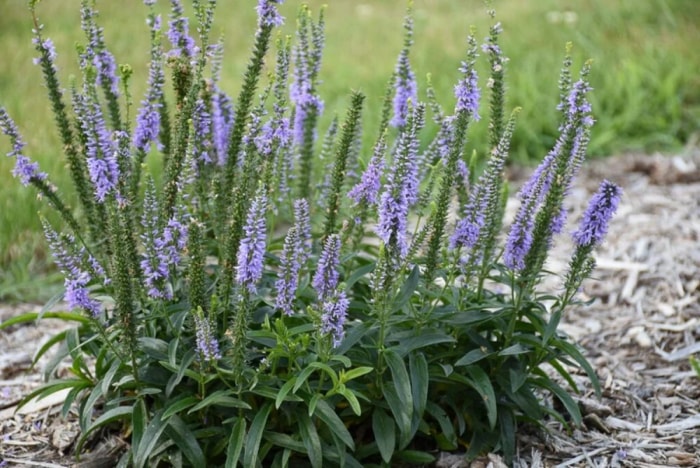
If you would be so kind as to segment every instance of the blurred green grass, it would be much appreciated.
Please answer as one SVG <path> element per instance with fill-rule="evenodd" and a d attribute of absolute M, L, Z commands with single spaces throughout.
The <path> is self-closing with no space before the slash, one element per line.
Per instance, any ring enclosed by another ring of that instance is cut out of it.
<path fill-rule="evenodd" d="M 501 45 L 510 59 L 507 70 L 508 108 L 523 106 L 513 144 L 513 158 L 521 162 L 540 161 L 556 137 L 557 80 L 565 43 L 572 40 L 576 68 L 590 57 L 594 62 L 591 80 L 595 89 L 592 99 L 598 123 L 594 128 L 590 149 L 593 155 L 606 155 L 628 150 L 678 150 L 700 127 L 700 55 L 695 47 L 700 41 L 700 0 L 542 0 L 526 2 L 519 0 L 494 0 L 494 6 L 504 27 Z M 326 2 L 327 42 L 321 75 L 323 82 L 320 88 L 327 110 L 322 125 L 336 112 L 342 115 L 351 89 L 361 89 L 369 96 L 364 126 L 370 139 L 376 126 L 383 92 L 402 43 L 402 22 L 406 0 L 308 1 L 315 13 Z M 38 161 L 69 201 L 74 199 L 39 71 L 32 63 L 31 19 L 24 0 L 4 0 L 0 17 L 0 103 L 14 117 L 27 143 L 26 154 Z M 43 299 L 57 289 L 41 232 L 38 211 L 55 223 L 56 217 L 37 200 L 32 189 L 24 189 L 10 174 L 14 161 L 1 157 L 0 170 L 0 300 Z M 415 0 L 415 44 L 410 58 L 423 90 L 429 73 L 445 108 L 453 106 L 452 90 L 470 26 L 476 26 L 478 39 L 486 36 L 490 22 L 482 0 Z M 119 62 L 134 66 L 133 95 L 137 104 L 145 90 L 148 55 L 148 31 L 144 21 L 146 9 L 139 0 L 98 2 L 107 42 Z M 222 87 L 235 98 L 247 60 L 255 24 L 254 0 L 219 2 L 214 35 L 224 34 L 225 50 Z M 46 37 L 52 37 L 58 50 L 58 65 L 64 87 L 77 71 L 75 44 L 83 42 L 77 1 L 44 0 L 37 9 Z M 287 19 L 283 32 L 292 34 L 300 1 L 287 0 L 281 8 Z M 483 149 L 487 118 L 470 129 L 470 140 L 477 149 Z M 0 153 L 9 151 L 9 141 L 0 137 Z M 167 16 L 167 2 L 161 1 L 158 8 Z"/>

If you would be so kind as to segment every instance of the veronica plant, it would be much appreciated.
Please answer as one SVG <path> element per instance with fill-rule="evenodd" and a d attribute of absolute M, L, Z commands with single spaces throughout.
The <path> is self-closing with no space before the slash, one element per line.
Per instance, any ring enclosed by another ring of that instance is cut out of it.
<path fill-rule="evenodd" d="M 277 9 L 280 0 L 259 0 L 257 29 L 250 61 L 237 98 L 228 97 L 221 81 L 222 46 L 208 41 L 216 1 L 194 0 L 195 19 L 191 25 L 179 0 L 172 0 L 166 42 L 161 18 L 147 0 L 144 9 L 151 35 L 148 89 L 136 112 L 129 95 L 132 68 L 117 63 L 104 42 L 93 3 L 83 2 L 81 19 L 87 40 L 79 49 L 80 78 L 70 84 L 70 103 L 58 81 L 52 42 L 43 36 L 34 1 L 30 5 L 38 58 L 80 206 L 72 209 L 28 154 L 18 128 L 4 108 L 0 108 L 0 130 L 9 137 L 14 176 L 43 195 L 65 220 L 64 232 L 44 223 L 47 241 L 65 278 L 64 298 L 69 311 L 24 314 L 0 324 L 0 328 L 44 317 L 75 321 L 79 327 L 58 334 L 38 350 L 37 358 L 61 344 L 46 371 L 48 382 L 21 402 L 68 388 L 63 414 L 77 407 L 81 431 L 74 454 L 87 450 L 96 431 L 118 431 L 130 442 L 119 463 L 139 467 L 169 463 L 179 466 L 392 466 L 398 463 L 431 463 L 437 450 L 466 450 L 468 458 L 494 448 L 513 458 L 517 426 L 556 419 L 569 428 L 582 422 L 571 392 L 580 391 L 570 373 L 582 368 L 599 392 L 597 376 L 576 345 L 556 327 L 594 266 L 593 251 L 601 243 L 621 196 L 621 188 L 604 180 L 573 235 L 575 247 L 559 293 L 545 295 L 539 288 L 550 246 L 563 230 L 566 196 L 585 156 L 592 123 L 587 64 L 574 82 L 568 48 L 560 81 L 561 132 L 555 146 L 519 193 L 520 208 L 501 241 L 508 188 L 504 173 L 518 110 L 506 112 L 505 84 L 507 59 L 499 45 L 500 25 L 495 21 L 481 47 L 474 31 L 467 39 L 464 62 L 455 65 L 454 109 L 446 110 L 430 86 L 423 101 L 408 56 L 414 40 L 410 4 L 404 24 L 406 36 L 383 105 L 381 124 L 372 150 L 359 149 L 365 95 L 354 91 L 344 118 L 331 126 L 322 149 L 314 145 L 323 106 L 318 90 L 324 35 L 323 15 L 315 22 L 306 6 L 300 11 L 296 41 L 279 39 L 276 54 L 268 54 L 274 30 L 284 21 Z M 490 154 L 470 153 L 469 127 L 488 114 Z M 144 170 L 144 160 L 163 158 L 162 184 Z M 70 377 L 57 377 L 56 365 L 63 357 L 71 357 Z M 490 77 L 477 76 L 481 52 L 489 63 Z M 432 142 L 423 129 L 432 123 L 437 126 Z M 480 175 L 474 163 L 488 159 Z"/>

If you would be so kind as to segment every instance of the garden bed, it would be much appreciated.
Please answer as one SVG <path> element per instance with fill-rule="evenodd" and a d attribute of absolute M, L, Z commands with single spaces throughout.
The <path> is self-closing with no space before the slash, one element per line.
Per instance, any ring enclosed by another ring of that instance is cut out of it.
<path fill-rule="evenodd" d="M 604 244 L 598 249 L 595 279 L 585 281 L 583 293 L 593 304 L 570 309 L 560 328 L 576 339 L 597 371 L 603 386 L 603 400 L 596 399 L 584 375 L 579 376 L 582 393 L 578 398 L 586 426 L 570 431 L 552 422 L 549 435 L 521 427 L 516 466 L 619 466 L 640 467 L 699 466 L 700 422 L 700 381 L 689 368 L 688 357 L 700 353 L 700 157 L 700 150 L 688 150 L 676 157 L 628 155 L 594 161 L 584 167 L 568 200 L 570 222 L 576 222 L 603 177 L 621 185 L 625 192 Z M 15 327 L 0 336 L 0 466 L 113 466 L 114 456 L 125 444 L 116 433 L 93 443 L 93 453 L 76 465 L 69 453 L 78 431 L 75 417 L 59 418 L 62 400 L 50 398 L 25 407 L 19 415 L 14 410 L 18 400 L 41 383 L 41 369 L 29 370 L 32 353 L 65 324 L 47 320 L 39 325 Z M 570 246 L 568 239 L 559 238 L 549 268 L 554 271 L 564 271 Z M 0 306 L 0 320 L 41 306 Z M 441 454 L 439 466 L 468 466 L 457 458 Z M 503 466 L 498 456 L 491 455 L 471 466 Z M 527 170 L 512 170 L 511 177 L 516 182 L 524 180 Z M 511 220 L 518 202 L 509 203 Z M 557 288 L 556 281 L 544 286 Z"/>

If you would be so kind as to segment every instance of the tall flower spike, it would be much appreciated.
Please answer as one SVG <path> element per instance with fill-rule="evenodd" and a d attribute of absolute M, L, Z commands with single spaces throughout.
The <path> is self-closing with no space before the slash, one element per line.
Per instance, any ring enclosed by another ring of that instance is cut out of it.
<path fill-rule="evenodd" d="M 601 243 L 608 229 L 609 222 L 616 211 L 618 207 L 622 192 L 620 187 L 604 179 L 596 193 L 591 199 L 588 207 L 582 218 L 579 228 L 572 235 L 575 243 L 581 247 L 595 246 Z"/>
<path fill-rule="evenodd" d="M 425 106 L 421 104 L 414 108 L 400 137 L 397 152 L 387 178 L 386 189 L 382 194 L 379 203 L 379 218 L 376 230 L 378 235 L 386 245 L 398 249 L 399 253 L 402 258 L 408 253 L 409 244 L 406 237 L 409 209 L 418 199 L 418 190 L 419 186 L 417 157 L 418 147 L 418 134 L 423 124 Z"/>
<path fill-rule="evenodd" d="M 330 297 L 336 290 L 339 280 L 339 276 L 338 267 L 340 258 L 341 238 L 336 234 L 332 234 L 327 237 L 320 257 L 318 263 L 318 267 L 313 279 L 312 284 L 318 294 L 321 301 L 323 301 Z"/>
<path fill-rule="evenodd" d="M 173 47 L 169 54 L 171 57 L 184 57 L 188 59 L 192 59 L 196 56 L 198 49 L 193 38 L 189 35 L 189 18 L 184 15 L 184 11 L 181 0 L 171 0 L 171 11 L 169 24 L 168 37 Z"/>
<path fill-rule="evenodd" d="M 134 145 L 137 149 L 145 153 L 149 151 L 150 144 L 158 139 L 161 124 L 160 111 L 162 106 L 161 102 L 163 94 L 163 86 L 165 81 L 165 77 L 163 69 L 163 58 L 159 36 L 161 27 L 161 21 L 160 16 L 149 16 L 149 21 L 151 29 L 152 42 L 151 49 L 151 57 L 149 67 L 148 90 L 141 104 L 137 117 L 136 127 L 134 133 Z"/>
<path fill-rule="evenodd" d="M 378 200 L 378 195 L 381 185 L 381 178 L 384 168 L 384 156 L 387 148 L 386 143 L 386 132 L 384 132 L 376 144 L 374 150 L 373 155 L 361 177 L 360 181 L 351 189 L 348 195 L 356 204 L 365 203 L 369 205 L 375 205 Z"/>
<path fill-rule="evenodd" d="M 455 85 L 454 92 L 456 98 L 455 113 L 463 112 L 467 112 L 473 120 L 479 120 L 478 110 L 480 99 L 480 90 L 478 87 L 478 77 L 474 63 L 478 55 L 477 50 L 476 40 L 472 34 L 468 38 L 468 60 L 463 62 L 459 70 L 463 73 L 462 79 Z"/>
<path fill-rule="evenodd" d="M 88 286 L 93 279 L 93 275 L 105 276 L 105 272 L 98 262 L 91 256 L 87 254 L 84 248 L 75 251 L 74 247 L 76 243 L 72 236 L 66 235 L 62 238 L 45 222 L 43 222 L 45 235 L 57 265 L 61 270 L 65 278 L 64 282 L 65 290 L 64 297 L 70 308 L 81 308 L 91 313 L 95 317 L 102 311 L 100 302 L 90 297 Z M 105 284 L 109 283 L 105 278 Z"/>
<path fill-rule="evenodd" d="M 247 221 L 244 230 L 245 236 L 241 241 L 237 261 L 237 280 L 239 284 L 247 289 L 250 293 L 255 294 L 257 290 L 257 282 L 261 279 L 263 272 L 263 260 L 266 244 L 266 215 L 268 203 L 264 188 L 262 184 L 258 189 L 255 197 L 250 206 L 247 217 Z"/>
<path fill-rule="evenodd" d="M 141 237 L 144 247 L 140 266 L 143 272 L 147 295 L 153 298 L 169 300 L 173 298 L 173 292 L 170 283 L 170 275 L 172 270 L 179 265 L 181 258 L 181 252 L 186 248 L 188 229 L 188 218 L 182 213 L 177 211 L 162 229 L 158 217 L 159 209 L 156 199 L 155 188 L 151 179 L 149 180 L 144 201 L 144 206 L 142 218 L 143 233 Z"/>
<path fill-rule="evenodd" d="M 304 264 L 308 259 L 311 253 L 312 247 L 312 236 L 308 201 L 304 199 L 299 199 L 294 202 L 294 208 L 295 226 L 298 231 L 300 240 L 302 244 L 302 252 L 301 263 Z"/>
<path fill-rule="evenodd" d="M 298 284 L 298 278 L 301 267 L 300 259 L 303 257 L 303 249 L 301 240 L 297 229 L 294 225 L 289 230 L 285 238 L 281 261 L 280 269 L 276 283 L 277 294 L 276 301 L 276 307 L 280 309 L 287 315 L 293 315 L 293 302 L 295 297 Z"/>
<path fill-rule="evenodd" d="M 335 348 L 340 345 L 344 336 L 344 326 L 350 302 L 346 295 L 345 291 L 340 291 L 323 301 L 322 305 L 321 326 L 320 330 L 322 334 L 330 334 L 332 338 L 332 343 Z"/>
<path fill-rule="evenodd" d="M 6 154 L 9 157 L 15 157 L 15 167 L 12 172 L 13 176 L 20 179 L 22 185 L 27 186 L 33 179 L 42 180 L 46 179 L 47 174 L 39 171 L 39 166 L 37 162 L 33 162 L 26 156 L 21 153 L 26 143 L 22 139 L 16 126 L 4 107 L 0 107 L 0 130 L 9 137 L 12 145 L 12 150 Z"/>
<path fill-rule="evenodd" d="M 410 3 L 404 21 L 405 36 L 404 37 L 404 44 L 397 61 L 395 72 L 395 86 L 396 90 L 393 101 L 393 117 L 389 123 L 394 127 L 400 127 L 405 126 L 409 111 L 409 102 L 417 103 L 417 85 L 415 75 L 411 68 L 409 60 L 409 54 L 410 48 L 413 43 L 413 25 L 412 6 Z"/>
<path fill-rule="evenodd" d="M 270 27 L 280 26 L 284 24 L 284 19 L 277 10 L 277 5 L 283 4 L 283 0 L 259 0 L 256 9 L 258 17 L 258 24 L 260 28 L 265 26 Z"/>
<path fill-rule="evenodd" d="M 221 354 L 219 350 L 219 344 L 216 338 L 215 330 L 211 330 L 216 323 L 206 317 L 201 307 L 192 313 L 195 325 L 196 345 L 196 349 L 201 360 L 206 363 L 216 361 L 221 358 Z"/>
<path fill-rule="evenodd" d="M 89 5 L 88 0 L 83 0 L 81 11 L 81 19 L 82 27 L 88 39 L 88 45 L 83 58 L 91 61 L 97 72 L 96 80 L 98 85 L 106 86 L 115 97 L 119 97 L 119 79 L 117 75 L 117 70 L 116 61 L 111 53 L 105 47 L 103 35 L 103 29 L 96 24 L 97 11 Z"/>
<path fill-rule="evenodd" d="M 87 160 L 88 172 L 94 188 L 96 200 L 101 203 L 105 201 L 105 197 L 111 192 L 116 191 L 119 179 L 119 168 L 116 158 L 116 148 L 111 135 L 106 126 L 100 105 L 91 94 L 86 84 L 83 95 L 74 91 L 74 105 L 81 132 L 85 139 L 85 149 Z"/>

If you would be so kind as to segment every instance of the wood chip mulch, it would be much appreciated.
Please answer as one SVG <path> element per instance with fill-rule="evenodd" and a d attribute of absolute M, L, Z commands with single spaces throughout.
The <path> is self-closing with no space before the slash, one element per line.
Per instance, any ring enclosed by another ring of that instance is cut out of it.
<path fill-rule="evenodd" d="M 598 401 L 584 375 L 574 376 L 582 393 L 576 397 L 584 417 L 584 426 L 572 430 L 551 422 L 548 434 L 523 428 L 518 437 L 518 457 L 513 466 L 520 468 L 563 467 L 700 467 L 700 380 L 689 367 L 689 356 L 700 356 L 700 149 L 689 149 L 677 157 L 626 155 L 589 162 L 582 170 L 569 197 L 569 230 L 573 230 L 590 197 L 604 177 L 623 186 L 624 196 L 604 244 L 596 252 L 595 278 L 585 282 L 581 298 L 593 300 L 592 305 L 571 308 L 561 327 L 580 344 L 599 375 L 604 396 Z M 17 401 L 41 383 L 40 368 L 29 370 L 32 355 L 62 324 L 49 327 L 21 326 L 0 334 L 0 466 L 81 467 L 113 466 L 125 443 L 113 435 L 95 442 L 92 453 L 76 463 L 70 452 L 78 434 L 74 413 L 65 420 L 59 417 L 62 402 L 43 399 L 15 414 Z M 439 467 L 501 468 L 506 466 L 498 455 L 490 454 L 468 465 L 456 454 L 440 454 Z M 571 247 L 570 241 L 562 237 L 557 241 L 548 266 L 553 271 L 565 272 Z M 0 306 L 0 321 L 24 310 L 35 310 L 39 307 Z M 511 217 L 517 207 L 515 200 L 508 207 Z M 513 177 L 522 182 L 524 171 Z M 546 287 L 559 287 L 556 279 Z"/>

